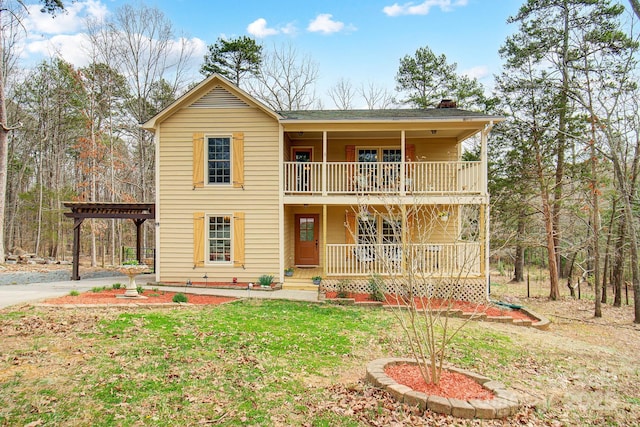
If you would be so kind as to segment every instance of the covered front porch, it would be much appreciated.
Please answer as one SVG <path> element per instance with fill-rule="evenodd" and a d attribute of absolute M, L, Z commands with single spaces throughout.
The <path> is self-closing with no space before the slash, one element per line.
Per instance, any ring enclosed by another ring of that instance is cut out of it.
<path fill-rule="evenodd" d="M 294 278 L 320 276 L 324 278 L 369 277 L 374 274 L 384 277 L 403 275 L 412 275 L 418 277 L 483 277 L 486 271 L 485 264 L 486 259 L 483 239 L 484 207 L 473 205 L 458 206 L 450 205 L 434 205 L 415 207 L 364 206 L 324 205 L 287 205 L 284 209 L 285 226 L 284 268 L 294 268 Z"/>

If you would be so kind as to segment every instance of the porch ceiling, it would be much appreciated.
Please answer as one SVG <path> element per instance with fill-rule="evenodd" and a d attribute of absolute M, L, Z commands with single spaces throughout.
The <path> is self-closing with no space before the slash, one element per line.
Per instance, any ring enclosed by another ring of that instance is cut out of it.
<path fill-rule="evenodd" d="M 477 126 L 466 128 L 448 128 L 433 126 L 433 128 L 418 130 L 409 130 L 405 131 L 405 135 L 406 139 L 422 139 L 435 140 L 447 138 L 448 139 L 454 138 L 459 140 L 467 138 L 480 130 Z M 401 136 L 401 131 L 397 130 L 327 130 L 327 135 L 329 143 L 333 139 L 347 140 L 351 139 L 384 140 L 394 140 L 399 143 Z M 313 130 L 308 131 L 304 130 L 296 131 L 285 131 L 291 141 L 298 142 L 321 141 L 323 136 L 323 131 Z"/>

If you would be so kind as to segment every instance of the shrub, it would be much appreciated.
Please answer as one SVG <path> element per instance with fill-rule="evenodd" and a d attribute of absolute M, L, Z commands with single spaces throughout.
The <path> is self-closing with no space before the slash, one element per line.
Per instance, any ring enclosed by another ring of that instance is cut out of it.
<path fill-rule="evenodd" d="M 260 286 L 267 286 L 267 287 L 271 285 L 273 281 L 274 276 L 272 275 L 268 275 L 264 274 L 266 275 L 261 275 L 258 279 L 258 284 L 259 282 Z"/>
<path fill-rule="evenodd" d="M 116 283 L 112 284 L 112 289 L 117 290 L 117 289 L 121 289 L 122 285 L 121 283 Z"/>
<path fill-rule="evenodd" d="M 91 292 L 95 293 L 99 293 L 105 290 L 107 288 L 103 286 L 104 287 L 93 287 L 91 290 Z"/>
<path fill-rule="evenodd" d="M 134 266 L 139 265 L 139 264 L 138 260 L 127 260 L 122 263 L 122 265 Z"/>
<path fill-rule="evenodd" d="M 175 303 L 186 303 L 188 300 L 187 296 L 185 294 L 181 293 L 178 293 L 173 296 L 172 301 Z"/>
<path fill-rule="evenodd" d="M 75 290 L 71 290 L 73 291 L 70 291 L 69 295 L 72 296 L 79 296 L 80 292 L 79 294 L 79 291 Z"/>
<path fill-rule="evenodd" d="M 139 285 L 135 288 L 137 289 L 137 293 L 139 294 L 143 294 L 144 292 L 144 290 L 142 286 Z"/>
<path fill-rule="evenodd" d="M 385 301 L 384 290 L 384 282 L 381 277 L 377 274 L 373 274 L 368 282 L 370 294 L 369 297 L 372 301 L 377 301 L 381 302 Z"/>
<path fill-rule="evenodd" d="M 345 279 L 338 281 L 337 288 L 337 298 L 347 298 L 349 295 L 347 289 L 350 284 L 350 280 L 346 279 Z"/>

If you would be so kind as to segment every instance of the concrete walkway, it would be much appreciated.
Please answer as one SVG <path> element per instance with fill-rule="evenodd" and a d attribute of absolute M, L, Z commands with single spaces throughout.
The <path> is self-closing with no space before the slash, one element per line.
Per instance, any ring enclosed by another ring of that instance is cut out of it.
<path fill-rule="evenodd" d="M 65 281 L 9 285 L 0 285 L 0 309 L 14 305 L 25 303 L 37 302 L 47 299 L 67 295 L 73 290 L 81 292 L 88 291 L 95 287 L 110 286 L 115 283 L 127 284 L 129 279 L 125 276 L 113 276 L 91 279 L 83 279 L 79 281 Z M 249 291 L 245 289 L 238 290 L 234 289 L 216 289 L 210 288 L 162 286 L 163 290 L 193 294 L 224 296 L 243 298 L 279 299 L 303 301 L 317 301 L 317 291 L 280 290 L 270 291 L 253 290 Z M 136 277 L 136 282 L 146 288 L 155 286 L 147 284 L 154 281 L 154 275 L 141 275 Z"/>

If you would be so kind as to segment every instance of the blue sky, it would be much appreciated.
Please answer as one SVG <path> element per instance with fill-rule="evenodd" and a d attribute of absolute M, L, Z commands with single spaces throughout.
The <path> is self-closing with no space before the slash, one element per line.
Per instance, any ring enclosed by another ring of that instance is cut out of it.
<path fill-rule="evenodd" d="M 322 93 L 341 78 L 349 79 L 355 86 L 370 82 L 394 90 L 394 79 L 401 56 L 413 54 L 419 47 L 428 46 L 437 54 L 445 54 L 448 60 L 458 64 L 458 72 L 477 77 L 486 87 L 491 87 L 494 74 L 499 73 L 501 62 L 497 51 L 508 35 L 516 30 L 515 25 L 507 25 L 506 18 L 516 13 L 523 0 L 417 0 L 410 2 L 387 0 L 323 0 L 270 1 L 266 0 L 212 0 L 206 1 L 184 0 L 147 0 L 145 4 L 159 8 L 169 17 L 178 33 L 182 33 L 192 40 L 196 52 L 192 67 L 195 78 L 207 45 L 215 42 L 220 37 L 253 36 L 267 48 L 290 42 L 299 53 L 308 55 L 319 64 L 320 78 L 317 92 Z M 36 6 L 29 20 L 29 34 L 24 55 L 25 61 L 33 61 L 42 53 L 56 51 L 70 62 L 81 65 L 84 60 L 80 44 L 84 16 L 104 18 L 126 2 L 121 0 L 81 0 L 68 4 L 68 13 L 52 19 L 38 14 Z"/>

